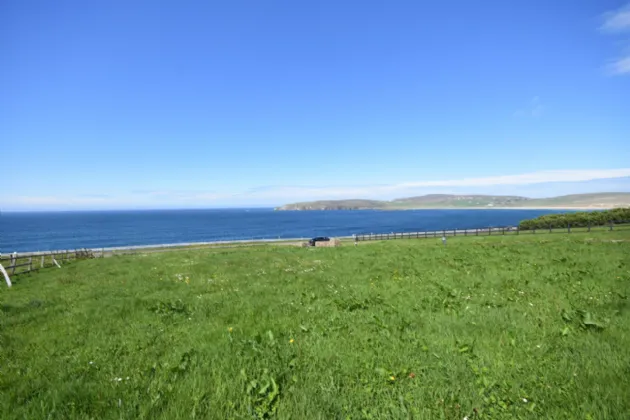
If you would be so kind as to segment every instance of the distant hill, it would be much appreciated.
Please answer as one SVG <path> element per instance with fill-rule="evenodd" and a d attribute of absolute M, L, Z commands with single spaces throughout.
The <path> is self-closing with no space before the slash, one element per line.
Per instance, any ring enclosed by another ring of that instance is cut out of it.
<path fill-rule="evenodd" d="M 600 209 L 630 206 L 630 193 L 596 193 L 592 194 L 580 194 L 538 199 L 516 196 L 472 195 L 461 195 L 433 194 L 414 197 L 396 199 L 389 201 L 355 199 L 343 200 L 326 200 L 288 204 L 275 208 L 279 210 L 392 210 L 443 208 L 558 208 L 562 209 L 581 208 Z"/>
<path fill-rule="evenodd" d="M 355 199 L 349 199 L 347 200 L 327 200 L 308 202 L 289 204 L 276 208 L 276 210 L 354 210 L 377 209 L 383 208 L 387 206 L 388 202 L 384 201 Z"/>

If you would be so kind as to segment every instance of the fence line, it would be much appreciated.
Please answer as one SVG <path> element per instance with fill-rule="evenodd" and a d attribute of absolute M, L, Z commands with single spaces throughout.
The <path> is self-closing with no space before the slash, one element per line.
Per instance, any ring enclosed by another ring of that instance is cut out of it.
<path fill-rule="evenodd" d="M 457 236 L 486 236 L 512 234 L 518 235 L 527 233 L 532 234 L 536 234 L 536 229 L 521 229 L 517 226 L 503 226 L 501 227 L 488 227 L 465 229 L 446 229 L 429 231 L 389 233 L 373 234 L 375 233 L 353 235 L 354 242 L 365 241 L 403 239 L 420 239 Z M 570 233 L 576 229 L 586 229 L 586 232 L 590 232 L 594 228 L 602 228 L 610 231 L 614 230 L 614 226 L 627 225 L 630 227 L 630 221 L 613 221 L 606 225 L 600 225 L 572 226 L 568 223 L 566 227 L 554 227 L 550 224 L 548 228 L 538 230 L 550 233 L 557 232 L 565 232 Z"/>
<path fill-rule="evenodd" d="M 75 250 L 65 250 L 31 253 L 24 253 L 0 254 L 0 270 L 6 282 L 8 287 L 12 286 L 10 276 L 36 271 L 42 268 L 55 266 L 60 268 L 63 263 L 73 260 L 92 258 L 96 258 L 95 251 L 86 249 L 79 249 Z M 3 264 L 3 261 L 9 261 L 9 265 Z M 103 252 L 99 257 L 104 257 Z"/>

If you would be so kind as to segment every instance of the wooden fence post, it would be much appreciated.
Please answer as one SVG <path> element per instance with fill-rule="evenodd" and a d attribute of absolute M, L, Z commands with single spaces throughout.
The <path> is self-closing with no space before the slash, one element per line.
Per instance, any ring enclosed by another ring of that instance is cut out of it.
<path fill-rule="evenodd" d="M 612 231 L 613 229 L 613 222 L 611 219 L 610 224 L 610 229 L 608 230 Z"/>
<path fill-rule="evenodd" d="M 11 287 L 12 285 L 10 278 L 4 267 L 3 267 L 1 263 L 0 264 L 0 273 L 2 273 L 3 277 L 4 277 L 8 287 Z"/>
<path fill-rule="evenodd" d="M 488 229 L 489 237 L 491 234 L 491 227 L 489 227 Z"/>
<path fill-rule="evenodd" d="M 591 224 L 589 219 L 588 224 L 588 232 L 591 232 Z"/>
<path fill-rule="evenodd" d="M 549 225 L 549 233 L 552 233 L 552 225 Z"/>
<path fill-rule="evenodd" d="M 17 262 L 17 258 L 16 253 L 12 253 L 14 254 L 11 254 L 11 267 L 9 268 L 12 268 L 12 275 L 15 274 L 15 266 Z"/>
<path fill-rule="evenodd" d="M 42 255 L 41 258 L 40 264 L 40 268 L 43 268 L 44 267 L 45 259 L 44 255 Z"/>
<path fill-rule="evenodd" d="M 568 230 L 568 233 L 571 233 L 571 227 L 569 222 L 567 226 Z"/>
<path fill-rule="evenodd" d="M 32 260 L 33 260 L 32 256 L 30 257 L 29 258 L 29 271 L 32 271 L 33 267 L 32 266 Z"/>
<path fill-rule="evenodd" d="M 475 230 L 475 234 L 477 237 L 479 233 L 479 229 L 477 227 Z"/>
<path fill-rule="evenodd" d="M 517 226 L 516 231 L 518 236 L 520 233 L 520 226 Z"/>

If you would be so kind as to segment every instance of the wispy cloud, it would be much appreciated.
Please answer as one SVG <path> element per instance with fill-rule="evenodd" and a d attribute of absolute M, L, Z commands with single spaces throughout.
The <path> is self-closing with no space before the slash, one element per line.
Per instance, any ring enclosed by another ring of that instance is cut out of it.
<path fill-rule="evenodd" d="M 326 199 L 364 198 L 387 199 L 430 193 L 484 193 L 515 194 L 517 190 L 523 190 L 534 186 L 537 191 L 554 191 L 550 195 L 562 194 L 563 185 L 571 185 L 570 193 L 580 190 L 578 184 L 599 180 L 623 179 L 630 181 L 630 167 L 620 169 L 590 170 L 564 170 L 542 171 L 523 174 L 424 181 L 413 181 L 386 185 L 294 186 L 268 186 L 228 192 L 206 191 L 138 191 L 117 195 L 99 197 L 77 196 L 24 196 L 6 197 L 0 205 L 6 209 L 67 209 L 148 208 L 179 208 L 225 206 L 270 205 L 282 204 L 287 202 Z M 583 192 L 592 192 L 588 185 L 584 184 Z M 630 188 L 630 182 L 623 182 Z"/>
<path fill-rule="evenodd" d="M 629 4 L 619 9 L 614 11 L 610 11 L 603 14 L 603 22 L 600 29 L 605 32 L 617 32 L 630 31 L 630 4 Z"/>
<path fill-rule="evenodd" d="M 601 32 L 618 34 L 626 31 L 630 32 L 630 3 L 625 6 L 616 10 L 607 12 L 603 14 L 603 22 L 600 28 Z M 609 75 L 623 75 L 630 74 L 630 53 L 627 53 L 609 63 L 606 67 L 606 73 Z"/>
<path fill-rule="evenodd" d="M 545 107 L 542 102 L 539 96 L 536 96 L 531 99 L 527 105 L 522 108 L 515 111 L 513 115 L 516 117 L 538 117 L 542 116 L 545 109 Z"/>
<path fill-rule="evenodd" d="M 619 59 L 612 62 L 607 66 L 607 70 L 609 74 L 614 75 L 619 75 L 630 74 L 630 55 Z"/>

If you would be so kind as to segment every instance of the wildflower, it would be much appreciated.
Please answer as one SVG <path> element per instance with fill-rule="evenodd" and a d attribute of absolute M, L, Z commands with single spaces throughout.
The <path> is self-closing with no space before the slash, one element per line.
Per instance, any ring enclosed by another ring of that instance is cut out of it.
<path fill-rule="evenodd" d="M 94 362 L 93 361 L 89 361 L 89 364 L 92 365 L 93 365 Z"/>
<path fill-rule="evenodd" d="M 525 404 L 526 403 L 529 401 L 525 398 L 522 398 L 522 400 Z"/>
<path fill-rule="evenodd" d="M 394 377 L 393 375 L 389 377 L 390 381 L 395 381 L 396 377 L 395 379 L 395 375 Z"/>
<path fill-rule="evenodd" d="M 415 376 L 415 373 L 411 372 L 409 375 L 410 380 L 411 379 L 415 378 L 416 374 Z"/>
<path fill-rule="evenodd" d="M 232 327 L 229 327 L 228 330 L 229 333 L 232 333 L 233 329 Z"/>
<path fill-rule="evenodd" d="M 289 341 L 290 344 L 293 344 L 294 343 L 294 339 L 292 337 Z"/>

